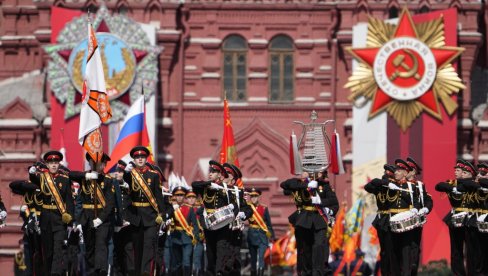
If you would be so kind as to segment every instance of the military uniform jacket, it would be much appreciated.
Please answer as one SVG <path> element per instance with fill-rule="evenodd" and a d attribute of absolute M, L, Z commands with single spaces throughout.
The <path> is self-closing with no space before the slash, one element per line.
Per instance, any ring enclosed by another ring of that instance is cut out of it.
<path fill-rule="evenodd" d="M 175 217 L 174 222 L 174 227 L 171 233 L 171 241 L 176 244 L 192 244 L 192 238 L 183 228 L 179 222 Z M 179 207 L 187 223 L 190 227 L 194 238 L 197 239 L 199 230 L 196 215 L 192 207 L 185 204 Z"/>
<path fill-rule="evenodd" d="M 388 213 L 390 203 L 387 199 L 388 185 L 391 180 L 386 177 L 381 178 L 383 179 L 376 178 L 371 181 L 364 186 L 364 189 L 369 193 L 373 194 L 376 198 L 377 210 L 377 214 L 372 223 L 373 226 L 378 230 L 387 231 L 389 226 L 389 219 L 390 217 Z"/>
<path fill-rule="evenodd" d="M 256 220 L 252 216 L 249 220 L 250 227 L 248 233 L 248 240 L 254 245 L 258 245 L 261 243 L 268 244 L 268 238 L 265 232 L 260 227 Z M 266 225 L 269 232 L 270 237 L 273 241 L 275 237 L 269 213 L 267 206 L 260 204 L 254 207 Z"/>
<path fill-rule="evenodd" d="M 474 213 L 479 212 L 484 208 L 486 200 L 488 197 L 487 193 L 480 190 L 481 186 L 478 182 L 476 182 L 472 179 L 458 179 L 458 191 L 465 193 L 465 206 Z M 472 227 L 477 227 L 477 216 L 472 216 L 466 221 L 466 225 Z"/>
<path fill-rule="evenodd" d="M 453 188 L 458 186 L 458 180 L 448 180 L 445 182 L 440 182 L 435 186 L 435 190 L 439 192 L 445 192 L 447 195 L 452 208 L 456 214 L 457 213 L 463 211 L 467 211 L 467 205 L 465 201 L 467 197 L 466 193 L 459 194 L 453 193 Z M 443 220 L 448 226 L 452 226 L 452 213 L 451 211 L 446 214 Z"/>
<path fill-rule="evenodd" d="M 431 195 L 427 192 L 426 187 L 426 185 L 420 181 L 414 181 L 413 183 L 416 187 L 419 192 L 418 197 L 413 200 L 417 200 L 420 204 L 420 208 L 426 208 L 429 210 L 429 214 L 432 211 L 433 207 L 433 201 Z"/>
<path fill-rule="evenodd" d="M 420 203 L 416 200 L 418 197 L 418 190 L 415 185 L 411 185 L 411 187 L 413 194 L 409 192 L 390 189 L 388 189 L 387 194 L 387 199 L 390 203 L 389 208 L 390 213 L 397 213 L 401 212 L 406 211 L 413 208 L 420 209 L 421 207 Z M 395 184 L 400 188 L 405 190 L 409 190 L 409 186 L 407 181 L 390 181 Z"/>
<path fill-rule="evenodd" d="M 9 186 L 14 194 L 23 196 L 23 201 L 27 206 L 27 210 L 21 215 L 24 220 L 24 223 L 22 227 L 23 230 L 28 229 L 32 231 L 36 231 L 37 225 L 34 223 L 39 219 L 41 211 L 42 205 L 42 201 L 40 191 L 37 186 L 30 182 L 26 181 L 15 181 L 11 183 L 10 182 Z"/>
<path fill-rule="evenodd" d="M 54 206 L 57 206 L 55 199 L 49 191 L 45 184 L 41 185 L 41 179 L 39 174 L 31 174 L 30 176 L 31 182 L 39 186 L 41 191 L 40 198 L 42 201 L 43 207 L 41 212 L 40 221 L 41 230 L 50 227 L 54 231 L 58 231 L 63 230 L 67 225 L 63 223 L 61 212 Z M 59 194 L 63 201 L 66 209 L 66 212 L 73 217 L 74 215 L 74 203 L 71 188 L 71 181 L 67 175 L 57 173 L 59 174 L 51 174 L 54 184 L 58 188 Z M 45 208 L 46 206 L 51 208 Z"/>
<path fill-rule="evenodd" d="M 161 189 L 159 176 L 157 172 L 149 169 L 146 165 L 142 170 L 135 168 L 132 170 L 138 170 L 142 177 L 144 178 L 156 201 L 158 209 L 157 211 L 149 204 L 149 200 L 133 178 L 131 172 L 124 172 L 124 181 L 128 183 L 129 185 L 131 204 L 127 209 L 126 214 L 126 219 L 131 225 L 138 226 L 142 223 L 146 227 L 152 226 L 156 225 L 156 217 L 160 214 L 164 219 L 167 209 L 165 205 Z M 139 207 L 135 205 L 147 205 L 143 207 Z"/>
<path fill-rule="evenodd" d="M 131 204 L 130 198 L 129 194 L 127 190 L 120 187 L 120 183 L 121 184 L 118 180 L 114 179 L 113 184 L 115 192 L 114 194 L 115 204 L 115 225 L 117 226 L 121 226 L 123 225 L 123 221 L 126 220 L 125 214 L 127 209 Z"/>
<path fill-rule="evenodd" d="M 192 187 L 195 194 L 202 196 L 203 203 L 202 208 L 199 209 L 198 213 L 199 217 L 199 221 L 202 227 L 206 230 L 206 226 L 205 219 L 203 213 L 204 209 L 207 210 L 207 213 L 226 206 L 230 203 L 234 205 L 233 212 L 235 217 L 238 214 L 239 210 L 237 205 L 235 201 L 236 200 L 232 201 L 232 196 L 229 190 L 226 191 L 222 189 L 215 190 L 210 188 L 211 181 L 196 181 L 192 183 Z"/>
<path fill-rule="evenodd" d="M 231 203 L 233 203 L 235 207 L 237 207 L 238 212 L 243 212 L 246 216 L 245 220 L 246 220 L 252 217 L 253 211 L 252 209 L 247 203 L 244 199 L 244 190 L 241 188 L 237 189 L 239 190 L 239 194 L 238 199 L 237 199 L 234 188 L 233 188 L 229 190 L 229 195 L 231 199 Z M 239 204 L 236 203 L 239 202 Z"/>
<path fill-rule="evenodd" d="M 96 194 L 92 181 L 86 181 L 85 176 L 86 172 L 81 172 L 71 171 L 69 174 L 70 179 L 79 183 L 80 183 L 79 195 L 82 209 L 80 213 L 76 214 L 75 220 L 79 224 L 86 226 L 88 225 L 93 227 L 93 219 L 99 218 L 104 223 L 109 223 L 113 220 L 114 208 L 114 193 L 113 180 L 109 175 L 99 174 L 96 184 L 100 189 L 105 201 L 105 207 L 102 209 L 101 200 Z M 95 211 L 94 207 L 96 199 L 97 203 L 97 214 L 95 217 Z"/>
<path fill-rule="evenodd" d="M 298 179 L 292 178 L 281 183 L 280 186 L 284 189 L 290 190 L 294 192 L 295 200 L 300 204 L 296 219 L 296 225 L 308 229 L 314 229 L 318 230 L 326 228 L 328 227 L 326 220 L 316 210 L 312 210 L 316 207 L 312 204 L 311 195 L 307 188 L 307 184 Z M 333 211 L 334 216 L 337 213 L 339 206 L 337 198 L 335 194 L 330 187 L 329 182 L 318 181 L 318 186 L 315 192 L 321 197 L 321 203 L 319 207 L 326 207 Z"/>

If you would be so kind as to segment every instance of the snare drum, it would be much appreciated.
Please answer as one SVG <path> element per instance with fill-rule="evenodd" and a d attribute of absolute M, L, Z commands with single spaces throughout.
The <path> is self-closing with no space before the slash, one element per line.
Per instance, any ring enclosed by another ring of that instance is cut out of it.
<path fill-rule="evenodd" d="M 457 227 L 462 227 L 464 226 L 464 222 L 467 215 L 467 212 L 460 212 L 452 215 L 451 220 L 453 227 L 459 228 Z"/>
<path fill-rule="evenodd" d="M 208 229 L 211 230 L 216 230 L 221 228 L 227 225 L 233 221 L 234 219 L 234 214 L 231 207 L 230 206 L 226 206 L 216 210 L 212 213 L 205 216 L 205 221 Z"/>
<path fill-rule="evenodd" d="M 420 226 L 421 226 L 420 221 L 420 217 L 416 214 L 410 211 L 406 211 L 394 215 L 390 217 L 390 227 L 392 232 L 397 233 L 402 233 L 408 231 L 409 231 Z"/>

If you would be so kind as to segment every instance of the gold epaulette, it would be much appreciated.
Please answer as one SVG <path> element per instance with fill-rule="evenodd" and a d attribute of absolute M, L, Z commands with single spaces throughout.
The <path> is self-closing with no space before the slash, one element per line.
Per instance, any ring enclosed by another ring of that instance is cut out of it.
<path fill-rule="evenodd" d="M 60 176 L 62 176 L 69 179 L 69 176 L 65 174 L 61 173 L 57 174 Z"/>
<path fill-rule="evenodd" d="M 112 179 L 112 176 L 108 175 L 110 174 L 105 174 L 104 176 L 109 179 Z"/>

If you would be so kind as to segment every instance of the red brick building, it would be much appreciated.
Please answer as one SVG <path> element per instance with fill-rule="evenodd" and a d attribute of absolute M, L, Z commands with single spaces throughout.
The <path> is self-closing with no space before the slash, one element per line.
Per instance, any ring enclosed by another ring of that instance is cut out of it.
<path fill-rule="evenodd" d="M 224 93 L 230 102 L 231 113 L 238 153 L 246 183 L 264 189 L 263 201 L 270 206 L 273 223 L 281 230 L 286 229 L 288 215 L 294 207 L 288 198 L 283 196 L 279 186 L 280 180 L 289 177 L 288 138 L 293 127 L 294 120 L 308 121 L 310 112 L 315 109 L 321 119 L 336 119 L 347 174 L 332 178 L 339 200 L 349 200 L 351 196 L 351 168 L 352 104 L 347 100 L 348 92 L 343 87 L 351 73 L 351 56 L 345 53 L 345 47 L 351 46 L 353 24 L 367 21 L 368 14 L 383 19 L 398 17 L 399 9 L 405 5 L 414 13 L 458 7 L 458 33 L 459 45 L 466 48 L 459 62 L 459 72 L 467 87 L 459 96 L 458 156 L 471 160 L 488 161 L 488 122 L 486 68 L 486 6 L 480 2 L 464 1 L 415 1 L 411 2 L 387 1 L 284 1 L 280 0 L 250 1 L 146 1 L 105 1 L 110 12 L 124 14 L 136 21 L 157 26 L 157 45 L 165 47 L 159 58 L 159 76 L 156 125 L 150 126 L 157 129 L 158 161 L 165 171 L 178 171 L 190 180 L 204 177 L 204 164 L 211 158 L 216 158 L 222 136 L 223 104 Z M 12 180 L 27 177 L 27 167 L 49 148 L 51 131 L 50 104 L 51 90 L 46 78 L 47 56 L 41 47 L 50 43 L 51 28 L 50 19 L 52 6 L 95 12 L 102 2 L 92 1 L 50 1 L 0 0 L 0 192 L 9 212 L 8 226 L 0 230 L 0 271 L 9 271 L 20 234 L 20 221 L 17 216 L 21 198 L 11 194 L 7 184 Z"/>

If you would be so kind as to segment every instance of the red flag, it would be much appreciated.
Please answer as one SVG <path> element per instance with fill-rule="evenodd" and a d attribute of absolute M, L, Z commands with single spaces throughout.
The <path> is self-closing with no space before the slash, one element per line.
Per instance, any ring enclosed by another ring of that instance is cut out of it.
<path fill-rule="evenodd" d="M 335 174 L 344 174 L 345 172 L 342 160 L 341 150 L 340 147 L 340 142 L 339 135 L 335 130 L 334 133 L 332 137 L 331 146 L 331 158 L 330 156 L 331 162 L 331 171 Z"/>
<path fill-rule="evenodd" d="M 222 142 L 222 146 L 220 154 L 220 163 L 227 163 L 236 165 L 238 167 L 240 166 L 238 160 L 233 131 L 228 104 L 227 100 L 225 98 L 224 103 L 224 132 Z M 237 183 L 240 188 L 244 185 L 240 179 Z"/>

